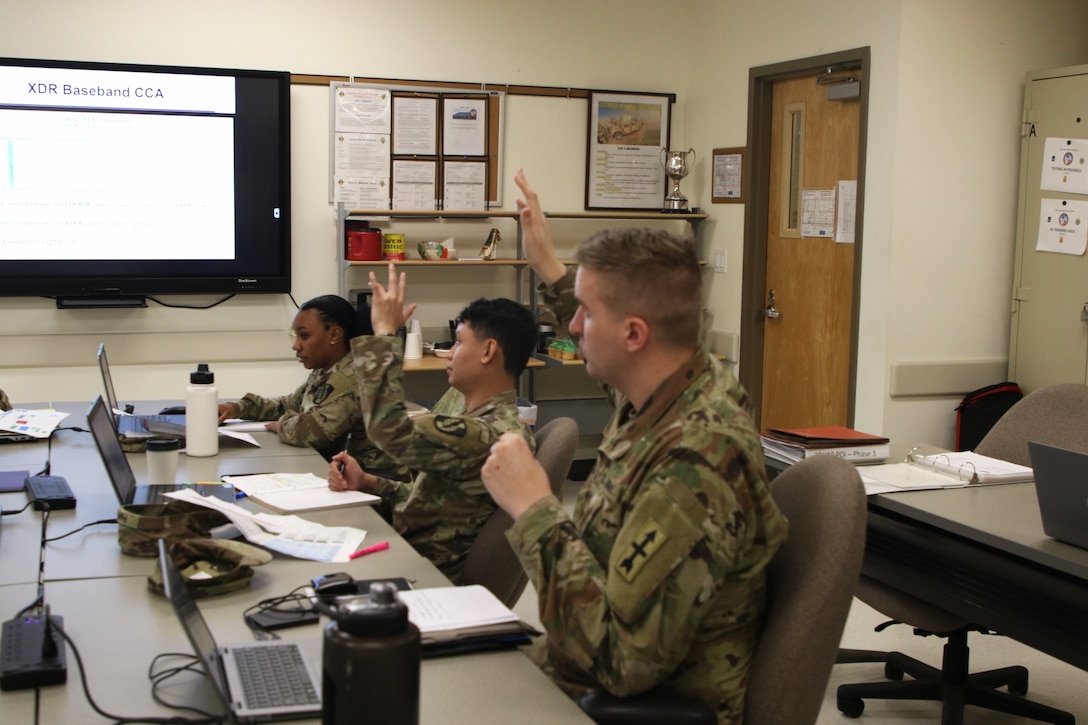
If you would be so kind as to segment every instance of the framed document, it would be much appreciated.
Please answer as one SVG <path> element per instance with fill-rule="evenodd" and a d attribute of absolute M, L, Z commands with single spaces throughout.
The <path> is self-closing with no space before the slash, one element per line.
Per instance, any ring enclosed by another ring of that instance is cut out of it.
<path fill-rule="evenodd" d="M 488 165 L 485 159 L 480 160 L 444 161 L 442 170 L 443 186 L 443 209 L 447 211 L 475 211 L 487 209 L 487 193 Z"/>
<path fill-rule="evenodd" d="M 671 96 L 664 94 L 624 94 L 591 92 L 588 131 L 585 209 L 597 209 L 662 211 L 666 187 L 664 169 L 662 165 L 662 152 L 669 146 L 669 128 L 671 117 Z"/>
<path fill-rule="evenodd" d="M 743 163 L 745 147 L 713 148 L 712 181 L 712 203 L 739 203 L 744 201 L 746 193 Z"/>
<path fill-rule="evenodd" d="M 405 94 L 394 93 L 393 97 L 392 114 L 392 139 L 393 153 L 401 155 L 437 155 L 437 117 L 439 100 L 437 95 Z"/>
<path fill-rule="evenodd" d="M 454 96 L 446 94 L 442 96 L 443 108 L 443 134 L 442 138 L 443 156 L 486 156 L 488 151 L 488 96 Z"/>

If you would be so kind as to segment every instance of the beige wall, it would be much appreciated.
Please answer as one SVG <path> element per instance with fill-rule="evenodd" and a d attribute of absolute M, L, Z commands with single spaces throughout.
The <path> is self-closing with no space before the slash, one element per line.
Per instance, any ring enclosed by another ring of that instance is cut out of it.
<path fill-rule="evenodd" d="M 698 150 L 701 162 L 683 186 L 688 196 L 712 215 L 702 230 L 705 248 L 727 251 L 729 272 L 711 277 L 710 303 L 718 330 L 739 331 L 743 206 L 709 204 L 707 165 L 711 147 L 745 145 L 748 68 L 862 46 L 872 47 L 872 64 L 857 424 L 909 445 L 915 441 L 950 444 L 954 396 L 902 399 L 889 396 L 890 369 L 902 363 L 990 361 L 1006 357 L 1019 143 L 1019 112 L 1025 71 L 1088 62 L 1074 29 L 1088 28 L 1088 5 L 1078 0 L 831 0 L 815 3 L 780 0 L 594 0 L 559 0 L 533 5 L 485 0 L 454 4 L 437 0 L 220 3 L 203 0 L 172 4 L 111 0 L 90 3 L 8 0 L 0 28 L 0 48 L 10 56 L 284 69 L 292 72 L 674 92 L 673 146 Z M 294 308 L 285 296 L 240 297 L 210 310 L 57 311 L 50 300 L 0 297 L 0 384 L 18 400 L 89 399 L 100 389 L 93 361 L 95 341 L 106 339 L 125 399 L 180 397 L 188 369 L 200 359 L 214 363 L 223 396 L 286 390 L 303 379 L 285 336 Z M 293 101 L 294 298 L 298 301 L 336 289 L 335 216 L 326 199 L 328 109 L 325 89 L 296 86 Z M 578 210 L 583 202 L 586 102 L 511 96 L 507 103 L 504 182 L 507 208 L 512 208 L 512 173 L 524 165 L 550 209 Z M 441 325 L 455 307 L 446 284 L 418 290 L 424 326 Z M 1048 19 L 1062 17 L 1061 35 Z"/>

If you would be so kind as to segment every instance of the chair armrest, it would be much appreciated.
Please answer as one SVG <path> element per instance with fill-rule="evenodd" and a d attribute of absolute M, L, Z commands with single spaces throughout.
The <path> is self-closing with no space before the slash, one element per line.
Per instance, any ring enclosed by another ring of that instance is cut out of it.
<path fill-rule="evenodd" d="M 717 725 L 716 713 L 703 701 L 689 696 L 669 692 L 652 691 L 629 697 L 618 697 L 599 689 L 584 696 L 579 700 L 579 707 L 598 725 Z"/>

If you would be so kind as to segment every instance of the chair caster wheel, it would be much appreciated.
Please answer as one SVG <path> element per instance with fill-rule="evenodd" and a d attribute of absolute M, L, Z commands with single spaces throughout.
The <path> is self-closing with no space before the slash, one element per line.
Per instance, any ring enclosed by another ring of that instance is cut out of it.
<path fill-rule="evenodd" d="M 1010 683 L 1007 686 L 1008 693 L 1019 696 L 1023 696 L 1027 694 L 1029 685 L 1028 678 L 1024 678 Z"/>
<path fill-rule="evenodd" d="M 890 662 L 885 662 L 884 675 L 887 680 L 899 681 L 903 679 L 904 675 L 904 671 Z"/>
<path fill-rule="evenodd" d="M 846 717 L 853 718 L 857 718 L 862 715 L 865 706 L 864 701 L 860 698 L 839 697 L 837 699 L 837 707 Z"/>

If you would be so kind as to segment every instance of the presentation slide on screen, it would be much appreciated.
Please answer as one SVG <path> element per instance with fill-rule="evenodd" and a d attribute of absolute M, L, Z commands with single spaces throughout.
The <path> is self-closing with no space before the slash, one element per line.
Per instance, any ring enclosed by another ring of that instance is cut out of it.
<path fill-rule="evenodd" d="M 4 68 L 0 74 L 0 260 L 70 259 L 75 260 L 179 259 L 233 259 L 235 255 L 234 160 L 234 118 L 230 115 L 181 115 L 177 111 L 234 112 L 233 78 L 27 68 Z M 103 112 L 102 108 L 133 108 L 142 110 Z"/>

